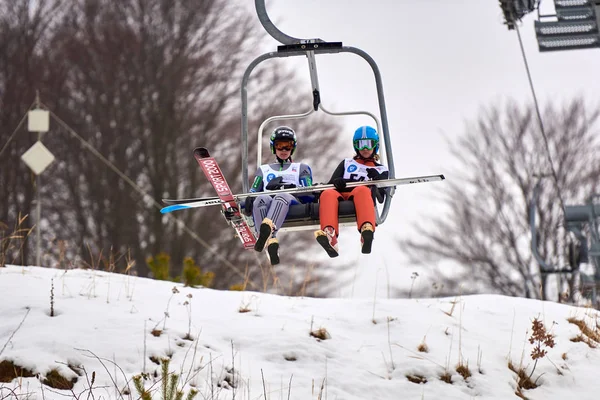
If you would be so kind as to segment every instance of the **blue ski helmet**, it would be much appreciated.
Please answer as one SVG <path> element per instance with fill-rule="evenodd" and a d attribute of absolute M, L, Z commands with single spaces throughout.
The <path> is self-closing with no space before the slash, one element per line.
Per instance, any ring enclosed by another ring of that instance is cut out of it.
<path fill-rule="evenodd" d="M 362 126 L 357 129 L 354 133 L 353 140 L 353 146 L 357 153 L 361 150 L 366 149 L 370 150 L 374 149 L 374 154 L 378 154 L 379 144 L 379 137 L 377 131 L 373 128 L 369 126 Z"/>
<path fill-rule="evenodd" d="M 276 154 L 274 144 L 278 141 L 293 141 L 292 149 L 290 155 L 293 155 L 297 145 L 296 135 L 293 129 L 289 127 L 285 126 L 282 126 L 275 128 L 271 134 L 270 139 L 270 147 L 272 154 Z"/>

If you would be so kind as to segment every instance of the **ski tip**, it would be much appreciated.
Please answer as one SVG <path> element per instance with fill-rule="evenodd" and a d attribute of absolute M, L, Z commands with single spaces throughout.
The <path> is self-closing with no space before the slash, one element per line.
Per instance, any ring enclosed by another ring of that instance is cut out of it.
<path fill-rule="evenodd" d="M 185 209 L 189 208 L 188 206 L 181 204 L 175 204 L 177 205 L 166 206 L 168 207 L 164 207 L 159 211 L 163 214 L 183 209 Z"/>
<path fill-rule="evenodd" d="M 440 176 L 441 180 L 445 180 L 446 179 L 444 175 L 442 174 L 438 175 Z"/>
<path fill-rule="evenodd" d="M 203 147 L 196 147 L 193 152 L 195 156 L 202 158 L 205 158 L 210 157 L 210 153 L 209 153 L 208 149 L 207 149 Z"/>

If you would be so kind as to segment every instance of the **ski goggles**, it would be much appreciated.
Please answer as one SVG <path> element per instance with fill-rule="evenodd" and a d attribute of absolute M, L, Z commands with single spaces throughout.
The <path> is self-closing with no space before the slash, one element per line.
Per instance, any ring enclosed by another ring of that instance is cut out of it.
<path fill-rule="evenodd" d="M 291 151 L 293 148 L 293 141 L 279 141 L 275 143 L 274 142 L 273 148 L 274 146 L 275 150 L 282 151 Z"/>
<path fill-rule="evenodd" d="M 370 150 L 374 149 L 377 145 L 379 141 L 372 139 L 360 139 L 354 141 L 354 145 L 355 149 L 360 150 Z"/>

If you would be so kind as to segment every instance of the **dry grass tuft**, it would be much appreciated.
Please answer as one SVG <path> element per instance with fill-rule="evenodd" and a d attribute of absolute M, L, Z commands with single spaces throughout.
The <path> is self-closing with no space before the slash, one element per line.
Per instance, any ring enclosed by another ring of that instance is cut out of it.
<path fill-rule="evenodd" d="M 149 357 L 150 361 L 157 365 L 160 365 L 160 361 L 159 357 L 153 355 Z"/>
<path fill-rule="evenodd" d="M 452 384 L 452 376 L 449 371 L 446 370 L 441 376 L 440 374 L 440 380 L 441 380 L 449 384 Z"/>
<path fill-rule="evenodd" d="M 79 376 L 83 376 L 85 372 L 85 369 L 80 365 L 75 365 L 71 363 L 68 363 L 67 365 L 70 370 L 71 370 Z"/>
<path fill-rule="evenodd" d="M 581 334 L 570 340 L 576 342 L 583 342 L 587 344 L 590 348 L 596 348 L 600 342 L 600 330 L 597 325 L 593 328 L 589 327 L 585 320 L 573 317 L 567 319 L 568 322 L 577 326 L 580 330 Z"/>
<path fill-rule="evenodd" d="M 586 336 L 580 334 L 570 339 L 572 342 L 576 343 L 581 342 L 586 344 L 591 348 L 596 348 L 597 346 L 595 342 L 594 342 Z"/>
<path fill-rule="evenodd" d="M 43 383 L 46 385 L 59 390 L 72 390 L 77 380 L 76 376 L 70 380 L 61 375 L 57 369 L 52 369 L 47 373 Z"/>
<path fill-rule="evenodd" d="M 258 311 L 259 303 L 260 300 L 255 296 L 253 295 L 248 297 L 244 296 L 240 303 L 238 310 L 239 313 L 248 313 L 252 311 Z"/>
<path fill-rule="evenodd" d="M 460 301 L 456 299 L 450 303 L 452 304 L 450 311 L 443 311 L 445 314 L 451 317 L 452 317 L 454 311 L 457 303 Z"/>
<path fill-rule="evenodd" d="M 423 341 L 424 342 L 420 343 L 417 347 L 417 350 L 420 352 L 428 353 L 429 351 L 428 345 Z"/>
<path fill-rule="evenodd" d="M 8 225 L 0 221 L 0 268 L 4 267 L 8 263 L 14 263 L 19 257 L 23 257 L 24 248 L 28 237 L 35 228 L 35 226 L 28 228 L 22 228 L 25 226 L 28 215 L 22 216 L 19 213 L 17 222 L 15 224 L 14 228 L 10 229 Z M 12 258 L 8 259 L 12 254 Z"/>
<path fill-rule="evenodd" d="M 562 359 L 566 361 L 568 358 L 566 353 L 563 353 L 561 356 Z"/>
<path fill-rule="evenodd" d="M 156 337 L 160 337 L 162 333 L 162 330 L 154 328 L 151 332 L 152 335 Z"/>
<path fill-rule="evenodd" d="M 310 336 L 314 337 L 320 340 L 326 340 L 331 338 L 331 336 L 327 330 L 324 328 L 322 327 L 318 329 L 310 332 Z"/>
<path fill-rule="evenodd" d="M 0 382 L 6 383 L 10 382 L 14 379 L 24 377 L 24 378 L 31 377 L 35 377 L 33 371 L 27 369 L 14 364 L 14 362 L 9 360 L 4 360 L 0 362 Z"/>
<path fill-rule="evenodd" d="M 519 392 L 523 389 L 530 390 L 528 389 L 533 389 L 538 387 L 534 381 L 532 381 L 530 375 L 528 375 L 524 368 L 518 368 L 509 360 L 508 365 L 509 369 L 517 374 L 517 392 Z M 517 394 L 519 393 L 514 393 Z"/>
<path fill-rule="evenodd" d="M 522 391 L 538 388 L 537 379 L 534 381 L 531 379 L 535 371 L 538 361 L 543 358 L 548 354 L 548 350 L 555 347 L 554 335 L 549 332 L 544 325 L 544 323 L 537 318 L 532 321 L 532 333 L 528 340 L 533 346 L 530 356 L 534 363 L 531 371 L 529 374 L 521 365 L 517 368 L 509 359 L 508 367 L 511 371 L 515 372 L 517 376 L 517 387 L 515 394 L 519 397 L 526 399 Z"/>
<path fill-rule="evenodd" d="M 468 367 L 468 364 L 465 364 L 461 363 L 456 366 L 456 370 L 466 381 L 470 376 L 471 378 L 472 374 Z"/>
<path fill-rule="evenodd" d="M 410 382 L 418 384 L 424 384 L 428 382 L 426 378 L 426 377 L 420 375 L 414 374 L 407 374 L 406 377 Z"/>
<path fill-rule="evenodd" d="M 515 390 L 515 395 L 520 398 L 524 400 L 528 400 L 529 399 L 525 396 L 520 388 L 517 388 L 516 392 Z"/>
<path fill-rule="evenodd" d="M 250 307 L 249 309 L 249 306 L 245 305 L 247 306 L 240 306 L 240 308 L 238 310 L 239 313 L 247 313 L 251 311 L 252 311 Z"/>

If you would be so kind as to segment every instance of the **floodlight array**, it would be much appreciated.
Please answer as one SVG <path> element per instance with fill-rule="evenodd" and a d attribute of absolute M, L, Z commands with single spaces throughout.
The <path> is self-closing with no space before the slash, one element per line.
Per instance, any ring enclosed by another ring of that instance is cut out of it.
<path fill-rule="evenodd" d="M 570 39 L 566 38 L 560 39 L 550 39 L 552 40 L 543 39 L 537 40 L 541 51 L 561 50 L 576 49 L 582 49 L 589 48 L 600 47 L 600 38 L 594 34 L 593 36 L 576 38 Z"/>
<path fill-rule="evenodd" d="M 543 35 L 567 35 L 580 33 L 584 33 L 588 34 L 593 32 L 597 32 L 597 24 L 593 22 L 576 23 L 568 22 L 570 23 L 558 22 L 542 22 L 536 21 L 535 25 L 536 33 Z"/>
<path fill-rule="evenodd" d="M 556 9 L 566 7 L 564 8 L 575 7 L 588 6 L 592 5 L 590 1 L 591 0 L 555 0 L 555 7 Z"/>
<path fill-rule="evenodd" d="M 558 20 L 565 21 L 590 20 L 594 18 L 595 14 L 592 7 L 583 8 L 585 7 L 578 7 L 573 9 L 557 8 L 556 13 Z"/>
<path fill-rule="evenodd" d="M 600 35 L 598 27 L 599 22 L 598 17 L 600 4 L 600 0 L 554 0 L 556 13 L 556 21 L 535 21 L 534 25 L 540 51 L 550 51 L 587 48 L 600 47 Z"/>

